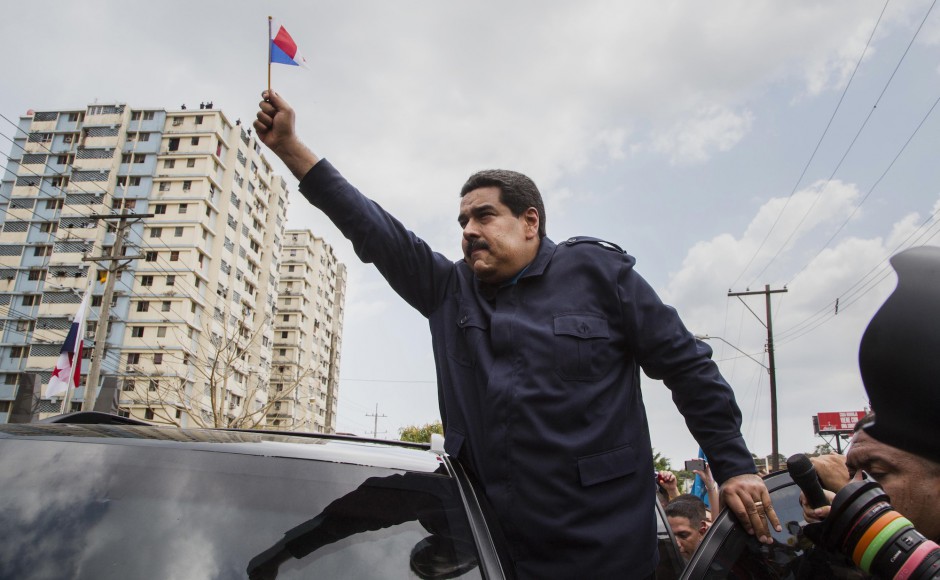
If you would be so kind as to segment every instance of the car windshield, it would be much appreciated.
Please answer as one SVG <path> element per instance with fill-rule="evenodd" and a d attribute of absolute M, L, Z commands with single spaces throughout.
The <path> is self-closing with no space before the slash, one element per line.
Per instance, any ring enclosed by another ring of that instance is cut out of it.
<path fill-rule="evenodd" d="M 0 564 L 4 577 L 23 579 L 38 578 L 178 578 L 190 580 L 226 578 L 479 578 L 471 536 L 456 484 L 441 465 L 436 473 L 423 473 L 327 462 L 167 447 L 147 441 L 134 445 L 99 443 L 72 444 L 54 439 L 0 439 L 0 515 Z"/>

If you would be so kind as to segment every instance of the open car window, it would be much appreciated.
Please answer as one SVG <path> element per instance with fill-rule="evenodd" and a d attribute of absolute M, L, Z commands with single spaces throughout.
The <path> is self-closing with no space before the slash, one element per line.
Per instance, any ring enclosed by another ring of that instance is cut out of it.
<path fill-rule="evenodd" d="M 800 491 L 787 472 L 782 472 L 764 478 L 783 529 L 780 533 L 771 529 L 774 541 L 772 545 L 761 544 L 755 537 L 746 533 L 733 514 L 727 511 L 722 512 L 709 531 L 683 573 L 682 580 L 702 580 L 737 579 L 802 580 L 828 578 L 851 580 L 870 578 L 843 558 L 818 549 L 803 533 L 805 522 L 799 502 Z"/>

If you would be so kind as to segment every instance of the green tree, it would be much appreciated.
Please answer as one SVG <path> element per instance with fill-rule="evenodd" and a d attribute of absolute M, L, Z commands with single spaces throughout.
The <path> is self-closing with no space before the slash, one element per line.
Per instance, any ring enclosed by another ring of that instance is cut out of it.
<path fill-rule="evenodd" d="M 441 421 L 426 424 L 422 426 L 413 425 L 400 428 L 399 431 L 401 441 L 406 441 L 418 443 L 430 443 L 432 433 L 443 435 L 443 427 Z"/>
<path fill-rule="evenodd" d="M 669 459 L 663 456 L 658 452 L 653 449 L 654 467 L 655 471 L 672 471 Z"/>

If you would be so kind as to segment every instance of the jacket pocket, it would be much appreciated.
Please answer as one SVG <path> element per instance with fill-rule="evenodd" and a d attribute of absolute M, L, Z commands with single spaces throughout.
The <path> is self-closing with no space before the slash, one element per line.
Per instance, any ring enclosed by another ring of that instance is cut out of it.
<path fill-rule="evenodd" d="M 629 475 L 636 471 L 636 455 L 634 449 L 630 444 L 600 453 L 581 457 L 577 459 L 580 479 L 582 486 L 589 486 Z"/>
<path fill-rule="evenodd" d="M 475 366 L 478 356 L 477 351 L 480 347 L 481 343 L 485 344 L 488 325 L 478 310 L 468 309 L 462 302 L 458 308 L 455 323 L 449 330 L 452 338 L 448 345 L 448 355 L 453 361 L 462 366 L 469 367 Z"/>
<path fill-rule="evenodd" d="M 555 315 L 554 322 L 556 372 L 565 380 L 597 380 L 606 373 L 606 365 L 602 355 L 610 335 L 607 320 L 597 315 L 581 314 Z"/>

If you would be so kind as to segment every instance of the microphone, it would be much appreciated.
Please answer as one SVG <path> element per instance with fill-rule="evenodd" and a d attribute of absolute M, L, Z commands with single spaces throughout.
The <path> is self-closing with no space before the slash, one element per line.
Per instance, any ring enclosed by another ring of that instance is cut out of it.
<path fill-rule="evenodd" d="M 810 459 L 805 454 L 799 453 L 792 456 L 787 459 L 787 467 L 791 477 L 803 492 L 810 507 L 814 509 L 829 505 L 831 504 L 826 497 L 814 467 Z"/>

